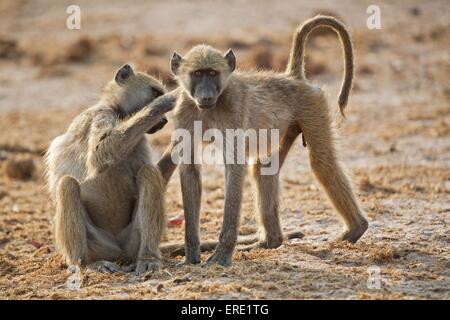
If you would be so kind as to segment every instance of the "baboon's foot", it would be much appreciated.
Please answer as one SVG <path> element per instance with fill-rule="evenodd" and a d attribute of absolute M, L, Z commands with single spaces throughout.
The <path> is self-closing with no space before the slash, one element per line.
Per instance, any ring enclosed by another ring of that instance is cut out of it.
<path fill-rule="evenodd" d="M 88 264 L 88 268 L 99 272 L 108 273 L 115 273 L 121 271 L 121 267 L 117 264 L 113 262 L 107 261 L 101 260 L 103 261 L 97 261 L 89 265 Z"/>
<path fill-rule="evenodd" d="M 226 251 L 216 249 L 214 253 L 208 258 L 207 262 L 208 266 L 216 263 L 224 267 L 231 267 L 232 263 L 232 257 L 233 253 L 231 252 L 224 252 Z"/>
<path fill-rule="evenodd" d="M 198 264 L 201 262 L 200 257 L 200 253 L 190 253 L 188 249 L 184 262 L 177 263 L 177 266 L 190 265 L 194 264 Z"/>
<path fill-rule="evenodd" d="M 282 243 L 282 239 L 276 239 L 278 240 L 273 239 L 269 240 L 268 239 L 264 240 L 261 240 L 252 244 L 240 247 L 239 250 L 242 251 L 249 251 L 255 249 L 274 249 L 280 247 Z"/>
<path fill-rule="evenodd" d="M 135 271 L 135 275 L 139 276 L 146 273 L 153 273 L 159 271 L 161 267 L 161 263 L 157 260 L 142 259 L 137 261 Z"/>
<path fill-rule="evenodd" d="M 274 249 L 280 247 L 283 241 L 283 237 L 277 237 L 273 238 L 268 238 L 264 240 L 261 240 L 252 244 L 247 245 L 239 248 L 240 251 L 249 251 L 255 249 Z M 286 233 L 285 236 L 286 239 L 300 239 L 304 237 L 304 234 L 300 231 L 291 231 L 293 232 Z"/>
<path fill-rule="evenodd" d="M 367 221 L 364 217 L 359 224 L 353 227 L 349 230 L 343 232 L 338 238 L 339 241 L 347 241 L 351 243 L 355 243 L 358 241 L 368 228 L 368 223 Z"/>
<path fill-rule="evenodd" d="M 250 251 L 256 249 L 263 249 L 267 248 L 267 242 L 262 240 L 260 240 L 252 244 L 240 246 L 238 246 L 237 250 L 240 251 Z"/>

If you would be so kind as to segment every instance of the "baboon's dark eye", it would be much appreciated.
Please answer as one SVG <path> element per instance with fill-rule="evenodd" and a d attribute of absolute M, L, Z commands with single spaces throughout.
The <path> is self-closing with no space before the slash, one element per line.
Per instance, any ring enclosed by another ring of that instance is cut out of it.
<path fill-rule="evenodd" d="M 163 95 L 163 92 L 161 90 L 154 88 L 152 88 L 153 97 L 156 98 Z"/>
<path fill-rule="evenodd" d="M 198 77 L 200 77 L 202 74 L 203 73 L 199 70 L 198 70 L 194 72 L 194 75 Z"/>
<path fill-rule="evenodd" d="M 210 76 L 216 76 L 217 75 L 217 71 L 213 70 L 210 70 L 209 73 Z"/>

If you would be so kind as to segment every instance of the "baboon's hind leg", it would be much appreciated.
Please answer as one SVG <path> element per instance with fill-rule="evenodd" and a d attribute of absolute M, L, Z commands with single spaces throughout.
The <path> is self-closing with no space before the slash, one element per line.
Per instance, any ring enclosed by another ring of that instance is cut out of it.
<path fill-rule="evenodd" d="M 250 250 L 256 248 L 274 248 L 278 247 L 282 244 L 283 238 L 280 221 L 279 214 L 279 172 L 284 163 L 290 149 L 301 131 L 297 124 L 293 124 L 288 129 L 282 140 L 278 151 L 279 163 L 279 168 L 277 173 L 273 175 L 261 175 L 261 163 L 259 162 L 252 167 L 253 175 L 256 185 L 257 197 L 256 204 L 259 215 L 264 228 L 264 239 L 256 243 L 241 247 L 240 250 Z M 303 233 L 299 232 L 297 234 L 299 238 L 303 237 Z"/>
<path fill-rule="evenodd" d="M 286 133 L 281 141 L 279 151 L 279 160 L 280 170 L 283 165 L 288 154 L 293 144 L 300 133 L 302 132 L 300 128 L 297 124 L 292 124 L 294 125 L 290 125 Z"/>
<path fill-rule="evenodd" d="M 263 248 L 277 248 L 283 243 L 283 237 L 279 215 L 278 209 L 279 207 L 279 173 L 271 175 L 261 175 L 261 165 L 258 161 L 252 168 L 254 178 L 257 190 L 257 209 L 264 228 L 264 239 L 255 245 L 256 247 Z"/>
<path fill-rule="evenodd" d="M 136 261 L 136 266 L 135 271 L 137 275 L 147 272 L 157 271 L 160 267 L 162 258 L 159 247 L 161 241 L 165 230 L 164 195 L 165 183 L 163 178 L 157 167 L 150 164 L 145 164 L 139 171 L 137 177 L 138 189 L 138 197 L 133 218 L 131 223 L 124 231 L 123 238 L 125 249 L 128 257 Z"/>
<path fill-rule="evenodd" d="M 88 263 L 88 253 L 86 229 L 84 222 L 85 210 L 81 202 L 80 191 L 80 187 L 77 181 L 73 178 L 69 176 L 64 176 L 58 182 L 56 194 L 55 234 L 55 244 L 58 250 L 63 256 L 68 264 L 76 264 L 80 262 L 83 266 Z"/>
<path fill-rule="evenodd" d="M 364 234 L 368 227 L 368 223 L 366 219 L 363 215 L 355 196 L 350 182 L 339 161 L 336 153 L 332 125 L 327 105 L 325 99 L 322 99 L 321 103 L 309 109 L 305 109 L 304 117 L 301 124 L 309 150 L 309 155 L 311 167 L 315 175 L 324 188 L 332 203 L 343 219 L 345 225 L 345 229 L 339 239 L 348 241 L 354 243 Z"/>
<path fill-rule="evenodd" d="M 79 261 L 83 266 L 94 261 L 98 264 L 94 267 L 101 271 L 112 271 L 111 262 L 103 260 L 114 260 L 121 256 L 121 249 L 106 232 L 101 230 L 93 225 L 89 218 L 86 210 L 82 203 L 81 198 L 80 185 L 73 177 L 65 176 L 59 180 L 57 188 L 56 199 L 55 232 L 56 246 L 58 250 L 63 256 L 68 264 L 77 264 Z M 108 265 L 108 269 L 100 268 L 103 262 Z"/>
<path fill-rule="evenodd" d="M 113 261 L 115 261 L 123 257 L 123 253 L 115 238 L 107 232 L 95 226 L 88 216 L 85 221 L 87 230 L 89 261 L 93 262 L 88 266 L 92 269 L 103 272 L 113 273 L 121 270 L 121 267 Z"/>

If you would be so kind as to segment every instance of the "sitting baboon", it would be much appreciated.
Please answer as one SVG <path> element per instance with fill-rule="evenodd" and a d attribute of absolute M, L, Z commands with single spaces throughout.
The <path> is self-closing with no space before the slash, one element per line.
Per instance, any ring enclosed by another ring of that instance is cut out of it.
<path fill-rule="evenodd" d="M 232 49 L 223 56 L 218 50 L 206 45 L 200 45 L 193 48 L 183 57 L 176 53 L 172 56 L 171 69 L 182 89 L 174 111 L 176 128 L 183 128 L 193 133 L 194 121 L 202 121 L 202 131 L 212 128 L 218 129 L 225 135 L 226 129 L 278 129 L 281 140 L 279 149 L 272 151 L 272 159 L 277 156 L 281 167 L 291 146 L 299 134 L 303 133 L 308 149 L 311 166 L 318 180 L 322 184 L 332 203 L 344 221 L 344 231 L 339 239 L 356 242 L 368 228 L 368 223 L 361 210 L 353 192 L 351 184 L 339 161 L 334 140 L 333 121 L 323 91 L 306 80 L 304 73 L 304 52 L 306 39 L 311 30 L 319 26 L 329 27 L 337 33 L 343 46 L 344 56 L 344 78 L 338 101 L 342 115 L 347 102 L 353 79 L 353 55 L 350 37 L 344 25 L 333 17 L 318 16 L 305 22 L 294 35 L 289 62 L 285 73 L 235 71 L 236 59 Z M 218 245 L 208 262 L 229 266 L 231 262 L 237 239 L 245 165 L 225 162 L 225 199 L 223 223 Z M 191 163 L 180 163 L 181 186 L 186 220 L 185 228 L 186 263 L 200 263 L 199 217 L 202 189 L 200 167 L 192 159 Z M 272 175 L 262 175 L 261 170 L 265 167 L 259 159 L 252 168 L 257 187 L 257 206 L 265 232 L 264 238 L 253 247 L 272 248 L 279 247 L 283 239 L 278 210 L 279 202 L 279 171 Z M 173 142 L 158 165 L 165 179 L 169 179 L 176 166 L 171 158 L 177 142 Z M 227 144 L 224 148 L 224 156 L 227 152 Z"/>
<path fill-rule="evenodd" d="M 84 111 L 73 120 L 66 132 L 53 140 L 46 154 L 48 185 L 50 194 L 56 205 L 56 213 L 54 219 L 54 232 L 56 249 L 64 256 L 68 264 L 80 263 L 84 265 L 94 263 L 98 269 L 112 272 L 120 269 L 114 260 L 125 259 L 133 263 L 137 274 L 159 269 L 161 257 L 159 246 L 165 228 L 164 203 L 165 184 L 159 171 L 151 162 L 151 156 L 145 133 L 160 130 L 167 121 L 163 115 L 174 107 L 176 97 L 168 94 L 163 96 L 166 91 L 161 83 L 145 73 L 136 72 L 128 65 L 124 65 L 117 72 L 115 78 L 106 85 L 98 103 Z"/>

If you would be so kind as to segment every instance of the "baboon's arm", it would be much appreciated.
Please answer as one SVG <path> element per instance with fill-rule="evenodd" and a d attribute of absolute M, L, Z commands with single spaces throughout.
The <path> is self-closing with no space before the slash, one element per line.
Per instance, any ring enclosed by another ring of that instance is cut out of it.
<path fill-rule="evenodd" d="M 162 157 L 159 161 L 157 165 L 163 177 L 166 186 L 177 166 L 177 164 L 172 161 L 172 153 L 174 146 L 174 142 L 171 142 L 171 143 L 167 148 L 164 153 Z"/>
<path fill-rule="evenodd" d="M 146 132 L 160 121 L 163 114 L 171 110 L 175 102 L 175 97 L 171 95 L 166 95 L 154 100 L 149 106 L 145 107 L 128 118 L 118 122 L 113 114 L 100 114 L 94 117 L 91 127 L 91 132 L 89 140 L 89 144 L 88 163 L 91 169 L 98 171 L 102 171 L 112 165 L 125 159 L 143 137 Z"/>

